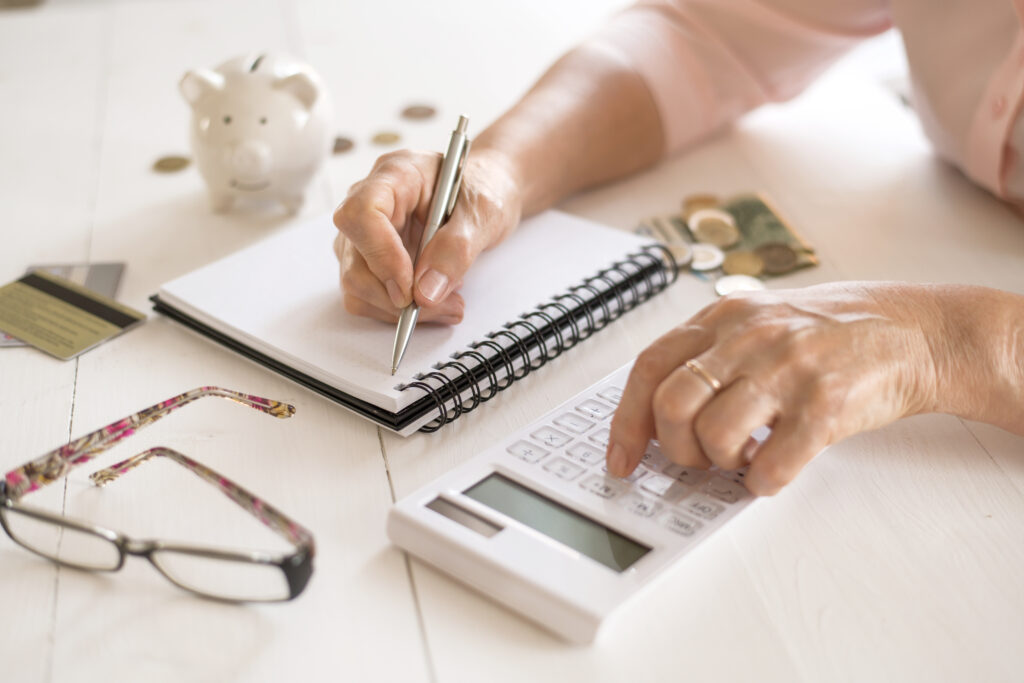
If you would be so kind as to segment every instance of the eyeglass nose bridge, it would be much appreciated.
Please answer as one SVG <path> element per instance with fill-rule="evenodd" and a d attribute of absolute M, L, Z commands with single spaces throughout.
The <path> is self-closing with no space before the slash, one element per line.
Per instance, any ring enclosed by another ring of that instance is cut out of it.
<path fill-rule="evenodd" d="M 149 558 L 152 552 L 161 548 L 162 544 L 156 541 L 148 540 L 125 539 L 122 545 L 122 548 L 125 554 L 135 556 Z"/>

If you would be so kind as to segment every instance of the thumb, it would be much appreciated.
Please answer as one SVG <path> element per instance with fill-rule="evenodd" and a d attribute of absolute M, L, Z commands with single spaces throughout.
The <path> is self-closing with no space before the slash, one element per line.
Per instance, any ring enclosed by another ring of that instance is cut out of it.
<path fill-rule="evenodd" d="M 491 241 L 489 230 L 470 219 L 469 215 L 457 207 L 448 222 L 441 227 L 426 246 L 417 262 L 414 277 L 414 298 L 419 305 L 426 307 L 435 306 L 444 301 L 460 282 L 479 254 Z"/>

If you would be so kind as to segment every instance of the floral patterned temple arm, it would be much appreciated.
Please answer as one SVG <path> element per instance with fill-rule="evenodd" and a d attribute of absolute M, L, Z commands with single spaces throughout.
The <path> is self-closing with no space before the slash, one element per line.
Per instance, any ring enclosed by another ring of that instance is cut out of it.
<path fill-rule="evenodd" d="M 90 474 L 90 479 L 96 486 L 103 486 L 154 457 L 166 457 L 187 468 L 206 481 L 216 486 L 229 498 L 257 518 L 268 527 L 295 545 L 313 548 L 313 538 L 310 532 L 271 505 L 258 498 L 234 482 L 179 452 L 165 447 L 155 447 L 109 467 Z"/>
<path fill-rule="evenodd" d="M 64 476 L 70 468 L 90 461 L 98 454 L 177 409 L 203 397 L 211 396 L 225 398 L 253 408 L 278 418 L 289 418 L 295 413 L 295 407 L 289 404 L 216 387 L 200 387 L 164 401 L 93 432 L 43 455 L 4 475 L 7 496 L 15 501 L 25 494 L 36 490 Z"/>

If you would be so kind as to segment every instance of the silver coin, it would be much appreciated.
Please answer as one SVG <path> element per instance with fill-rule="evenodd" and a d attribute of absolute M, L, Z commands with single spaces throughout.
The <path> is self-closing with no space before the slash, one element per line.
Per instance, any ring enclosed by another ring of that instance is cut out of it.
<path fill-rule="evenodd" d="M 715 290 L 718 295 L 725 296 L 734 292 L 743 291 L 756 291 L 765 289 L 764 283 L 755 277 L 739 274 L 737 275 L 729 275 L 719 278 L 715 283 Z"/>
<path fill-rule="evenodd" d="M 722 250 L 714 245 L 703 243 L 696 243 L 691 246 L 692 258 L 690 265 L 691 269 L 697 271 L 708 271 L 716 269 L 720 267 L 724 261 L 725 256 Z"/>

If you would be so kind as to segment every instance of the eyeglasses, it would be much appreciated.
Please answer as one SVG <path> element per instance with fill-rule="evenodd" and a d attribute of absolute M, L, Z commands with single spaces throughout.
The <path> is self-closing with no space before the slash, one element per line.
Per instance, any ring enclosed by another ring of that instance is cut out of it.
<path fill-rule="evenodd" d="M 31 551 L 63 565 L 91 571 L 119 571 L 128 555 L 145 557 L 161 574 L 183 589 L 213 599 L 242 602 L 273 602 L 293 599 L 303 591 L 312 574 L 315 545 L 311 533 L 266 502 L 258 498 L 224 476 L 174 450 L 163 447 L 155 447 L 89 476 L 95 485 L 103 486 L 150 459 L 164 457 L 183 466 L 221 490 L 226 496 L 296 547 L 289 553 L 221 549 L 154 540 L 135 540 L 115 531 L 20 504 L 20 498 L 65 476 L 70 469 L 90 461 L 98 454 L 184 405 L 208 396 L 225 398 L 278 418 L 290 418 L 295 412 L 293 405 L 214 387 L 203 387 L 171 398 L 109 425 L 43 455 L 6 474 L 0 484 L 0 525 L 15 542 Z"/>

